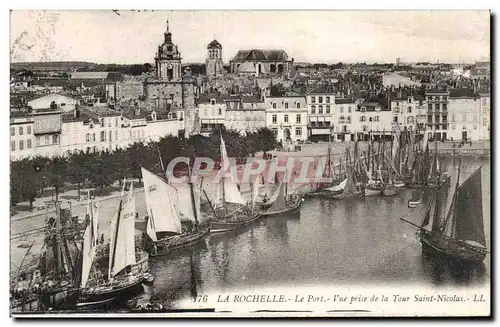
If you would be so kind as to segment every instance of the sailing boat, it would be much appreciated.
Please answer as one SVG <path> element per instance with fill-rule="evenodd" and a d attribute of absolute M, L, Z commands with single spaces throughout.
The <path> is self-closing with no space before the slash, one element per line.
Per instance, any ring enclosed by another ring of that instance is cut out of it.
<path fill-rule="evenodd" d="M 391 196 L 395 195 L 399 192 L 399 188 L 394 184 L 394 182 L 392 174 L 392 169 L 390 166 L 388 169 L 388 182 L 384 184 L 382 192 L 382 195 L 387 196 Z"/>
<path fill-rule="evenodd" d="M 456 186 L 447 212 L 447 202 L 450 185 L 450 177 L 438 186 L 432 202 L 420 226 L 414 224 L 403 219 L 402 220 L 419 228 L 418 238 L 422 244 L 422 251 L 427 254 L 449 260 L 462 266 L 479 264 L 483 261 L 487 253 L 483 221 L 482 198 L 481 167 L 476 170 L 461 186 L 459 182 L 460 166 L 459 166 Z"/>
<path fill-rule="evenodd" d="M 212 211 L 215 219 L 210 222 L 210 229 L 213 233 L 230 231 L 242 226 L 253 222 L 260 218 L 261 214 L 255 209 L 248 206 L 246 201 L 241 194 L 236 184 L 230 176 L 225 176 L 230 164 L 225 143 L 221 134 L 221 162 L 222 176 L 216 192 L 215 199 L 210 200 L 206 192 L 204 192 L 209 202 Z M 238 206 L 228 214 L 228 203 Z M 253 188 L 258 187 L 258 183 L 254 183 Z M 258 192 L 253 190 L 252 193 L 255 200 L 254 194 Z"/>
<path fill-rule="evenodd" d="M 186 184 L 181 184 L 174 186 L 141 166 L 141 168 L 144 184 L 146 204 L 148 213 L 147 220 L 146 233 L 151 242 L 151 246 L 147 246 L 150 254 L 154 256 L 167 254 L 172 250 L 192 245 L 202 240 L 209 232 L 209 227 L 202 229 L 201 222 L 202 217 L 200 209 L 200 204 L 201 200 L 199 188 L 195 187 L 191 181 Z M 181 219 L 192 224 L 194 220 L 194 226 L 187 228 L 183 231 Z"/>
<path fill-rule="evenodd" d="M 350 151 L 346 151 L 346 176 L 347 174 L 345 186 L 340 194 L 336 194 L 331 196 L 332 198 L 337 199 L 341 199 L 355 197 L 362 195 L 362 194 L 358 188 L 357 189 L 355 175 L 353 167 L 354 167 L 350 159 Z M 359 163 L 357 159 L 354 164 Z"/>
<path fill-rule="evenodd" d="M 93 262 L 95 255 L 95 247 L 97 243 L 96 234 L 96 223 L 94 215 L 90 215 L 90 221 L 84 235 L 82 254 L 82 274 L 78 306 L 83 306 L 99 304 L 111 301 L 119 297 L 126 296 L 142 291 L 142 284 L 145 274 L 149 268 L 149 258 L 146 252 L 141 251 L 136 253 L 135 244 L 135 217 L 136 213 L 135 196 L 133 192 L 133 182 L 131 182 L 128 195 L 124 196 L 125 182 L 123 186 L 122 193 L 117 213 L 111 222 L 109 250 L 109 255 L 104 259 L 108 259 L 107 272 L 98 270 L 94 272 L 96 276 L 93 280 L 89 279 L 92 266 L 97 264 Z"/>
<path fill-rule="evenodd" d="M 33 273 L 31 285 L 38 285 L 39 301 L 45 309 L 52 309 L 57 310 L 74 308 L 78 299 L 78 286 L 81 276 L 77 265 L 78 261 L 78 253 L 79 231 L 74 229 L 70 221 L 72 217 L 70 209 L 65 209 L 61 208 L 60 201 L 56 201 L 49 203 L 55 206 L 56 214 L 55 218 L 49 218 L 46 223 L 46 230 L 44 242 L 45 251 L 40 259 L 38 267 Z"/>
<path fill-rule="evenodd" d="M 262 212 L 262 216 L 269 216 L 282 214 L 288 212 L 294 211 L 300 208 L 303 201 L 301 197 L 297 196 L 293 196 L 288 197 L 287 192 L 287 187 L 288 183 L 286 181 L 280 183 L 275 193 L 276 195 L 276 199 L 270 207 L 266 210 Z"/>

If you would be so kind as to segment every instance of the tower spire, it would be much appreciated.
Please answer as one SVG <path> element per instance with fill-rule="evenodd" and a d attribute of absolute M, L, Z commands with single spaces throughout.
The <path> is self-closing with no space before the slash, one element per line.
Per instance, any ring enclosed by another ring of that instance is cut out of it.
<path fill-rule="evenodd" d="M 167 34 L 169 31 L 169 21 L 167 17 Z"/>

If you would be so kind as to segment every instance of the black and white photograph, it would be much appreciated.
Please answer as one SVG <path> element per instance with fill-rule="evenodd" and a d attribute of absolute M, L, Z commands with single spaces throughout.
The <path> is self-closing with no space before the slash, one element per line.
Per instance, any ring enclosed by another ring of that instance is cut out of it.
<path fill-rule="evenodd" d="M 184 318 L 211 317 L 485 317 L 491 316 L 491 175 L 491 12 L 487 10 L 292 10 L 10 10 L 10 186 L 10 253 L 9 257 L 10 315 L 14 317 L 135 317 Z"/>

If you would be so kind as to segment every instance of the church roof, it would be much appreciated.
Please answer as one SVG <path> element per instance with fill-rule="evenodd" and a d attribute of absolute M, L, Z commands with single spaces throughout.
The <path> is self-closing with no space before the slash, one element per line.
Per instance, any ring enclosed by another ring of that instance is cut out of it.
<path fill-rule="evenodd" d="M 233 60 L 236 61 L 289 61 L 288 56 L 284 50 L 263 50 L 254 49 L 250 50 L 239 50 Z"/>
<path fill-rule="evenodd" d="M 222 46 L 218 41 L 214 39 L 213 41 L 208 44 L 207 48 L 222 48 Z"/>

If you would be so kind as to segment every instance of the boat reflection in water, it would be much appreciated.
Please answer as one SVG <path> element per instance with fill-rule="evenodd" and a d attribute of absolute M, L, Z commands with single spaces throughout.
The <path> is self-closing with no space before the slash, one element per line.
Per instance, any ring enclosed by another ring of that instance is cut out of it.
<path fill-rule="evenodd" d="M 487 281 L 487 271 L 486 266 L 483 262 L 479 265 L 465 269 L 450 262 L 444 263 L 440 259 L 428 254 L 424 253 L 421 256 L 421 263 L 423 272 L 429 281 L 433 284 L 438 286 L 451 284 L 462 285 L 475 285 L 483 283 Z"/>

